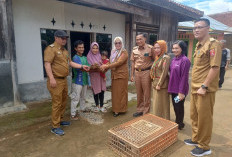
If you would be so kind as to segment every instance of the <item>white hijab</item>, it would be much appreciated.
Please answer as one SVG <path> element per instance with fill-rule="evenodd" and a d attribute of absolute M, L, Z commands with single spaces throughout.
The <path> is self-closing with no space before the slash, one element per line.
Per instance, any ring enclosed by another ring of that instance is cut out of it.
<path fill-rule="evenodd" d="M 122 38 L 118 36 L 119 37 L 115 37 L 114 42 L 113 48 L 111 52 L 110 61 L 112 63 L 116 61 L 118 57 L 119 58 L 121 54 L 121 53 L 124 48 L 123 38 L 122 40 Z M 115 46 L 115 42 L 119 40 L 122 44 L 122 46 L 120 50 L 117 50 Z"/>

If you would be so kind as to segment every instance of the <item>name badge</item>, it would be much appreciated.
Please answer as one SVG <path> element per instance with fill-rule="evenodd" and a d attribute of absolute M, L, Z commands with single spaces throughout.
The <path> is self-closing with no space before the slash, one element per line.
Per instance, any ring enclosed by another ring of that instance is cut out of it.
<path fill-rule="evenodd" d="M 149 53 L 145 53 L 144 56 L 149 56 Z"/>

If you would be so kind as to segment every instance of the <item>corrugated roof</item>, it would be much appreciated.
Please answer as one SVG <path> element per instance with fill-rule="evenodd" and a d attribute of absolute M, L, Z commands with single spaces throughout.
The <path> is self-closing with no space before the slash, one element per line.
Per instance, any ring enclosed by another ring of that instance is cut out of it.
<path fill-rule="evenodd" d="M 207 18 L 210 22 L 210 28 L 214 31 L 228 31 L 229 27 L 226 25 L 206 15 L 204 15 L 203 18 Z M 178 25 L 180 28 L 187 28 L 192 29 L 194 26 L 194 22 L 192 21 L 187 21 L 185 22 L 179 22 Z"/>

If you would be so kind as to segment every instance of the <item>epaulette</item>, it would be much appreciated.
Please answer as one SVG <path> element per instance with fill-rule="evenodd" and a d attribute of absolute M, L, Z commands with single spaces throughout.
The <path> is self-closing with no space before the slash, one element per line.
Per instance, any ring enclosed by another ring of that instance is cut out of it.
<path fill-rule="evenodd" d="M 134 48 L 133 46 L 133 50 L 137 49 L 138 47 L 139 46 L 135 46 Z"/>
<path fill-rule="evenodd" d="M 53 47 L 54 47 L 54 44 L 52 44 L 48 46 Z"/>
<path fill-rule="evenodd" d="M 163 55 L 163 58 L 167 58 L 169 56 L 167 55 Z"/>
<path fill-rule="evenodd" d="M 149 49 L 150 48 L 153 48 L 153 46 L 148 44 Z"/>
<path fill-rule="evenodd" d="M 212 38 L 210 38 L 210 41 L 216 41 L 216 39 Z"/>

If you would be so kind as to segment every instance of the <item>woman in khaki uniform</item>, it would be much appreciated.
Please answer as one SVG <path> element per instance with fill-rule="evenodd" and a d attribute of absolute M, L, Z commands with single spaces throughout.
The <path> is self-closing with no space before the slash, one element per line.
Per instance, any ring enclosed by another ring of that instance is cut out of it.
<path fill-rule="evenodd" d="M 127 111 L 128 105 L 128 76 L 129 78 L 128 69 L 128 62 L 127 64 L 128 58 L 128 54 L 123 45 L 123 41 L 121 37 L 116 37 L 114 40 L 115 48 L 112 50 L 110 60 L 110 64 L 106 65 L 102 65 L 101 68 L 102 70 L 111 69 L 111 73 L 112 85 L 111 90 L 112 88 L 112 109 L 114 117 L 116 117 L 121 113 L 123 113 Z"/>
<path fill-rule="evenodd" d="M 151 75 L 153 91 L 153 104 L 152 109 L 153 107 L 152 113 L 158 116 L 169 120 L 170 118 L 170 102 L 169 98 L 168 89 L 169 78 L 168 74 L 170 62 L 170 58 L 166 53 L 167 49 L 167 45 L 165 41 L 163 40 L 158 40 L 154 45 L 154 51 L 156 58 L 155 56 L 155 60 L 151 68 L 150 75 Z"/>

